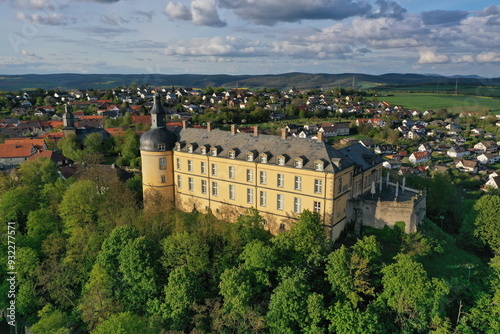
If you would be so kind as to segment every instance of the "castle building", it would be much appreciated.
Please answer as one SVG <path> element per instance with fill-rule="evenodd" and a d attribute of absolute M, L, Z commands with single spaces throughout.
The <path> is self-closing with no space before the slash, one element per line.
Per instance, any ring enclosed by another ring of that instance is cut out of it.
<path fill-rule="evenodd" d="M 314 140 L 289 137 L 284 128 L 281 136 L 259 134 L 258 127 L 254 127 L 254 133 L 238 133 L 234 124 L 229 132 L 213 129 L 211 123 L 207 123 L 207 129 L 187 128 L 185 121 L 182 128 L 172 131 L 166 127 L 165 113 L 156 96 L 151 111 L 152 128 L 141 136 L 140 143 L 142 164 L 144 200 L 146 208 L 156 202 L 167 208 L 175 208 L 185 211 L 197 210 L 203 212 L 211 211 L 218 218 L 233 221 L 248 208 L 253 207 L 259 210 L 265 221 L 266 228 L 275 234 L 289 229 L 300 213 L 306 209 L 320 213 L 327 233 L 333 240 L 337 239 L 347 223 L 348 215 L 348 201 L 368 192 L 381 181 L 382 159 L 360 144 L 355 144 L 338 151 L 323 141 L 321 134 Z"/>

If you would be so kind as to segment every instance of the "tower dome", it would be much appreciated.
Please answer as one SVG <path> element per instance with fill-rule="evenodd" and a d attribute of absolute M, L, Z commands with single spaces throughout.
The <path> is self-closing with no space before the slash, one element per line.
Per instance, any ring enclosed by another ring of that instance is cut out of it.
<path fill-rule="evenodd" d="M 152 120 L 152 128 L 141 136 L 140 141 L 140 151 L 147 151 L 155 152 L 162 151 L 171 151 L 174 147 L 178 137 L 171 131 L 167 129 L 165 122 L 165 112 L 162 107 L 161 102 L 158 101 L 159 97 L 155 95 L 153 105 L 150 111 Z"/>

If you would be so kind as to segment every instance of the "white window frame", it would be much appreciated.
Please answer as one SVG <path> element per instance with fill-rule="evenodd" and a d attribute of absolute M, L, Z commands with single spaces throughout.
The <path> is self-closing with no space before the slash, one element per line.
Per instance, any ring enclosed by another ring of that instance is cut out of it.
<path fill-rule="evenodd" d="M 323 187 L 322 180 L 320 179 L 315 179 L 314 182 L 314 193 L 319 194 L 323 193 L 322 192 L 322 185 Z"/>
<path fill-rule="evenodd" d="M 181 168 L 181 160 L 180 158 L 176 158 L 176 166 L 179 171 Z"/>
<path fill-rule="evenodd" d="M 166 160 L 166 158 L 165 157 L 161 157 L 160 159 L 159 157 L 159 169 L 162 170 L 166 170 L 167 165 Z"/>
<path fill-rule="evenodd" d="M 188 177 L 188 190 L 190 191 L 194 191 L 194 181 L 192 177 Z"/>
<path fill-rule="evenodd" d="M 181 175 L 177 175 L 177 187 L 181 189 L 182 189 L 182 177 Z"/>
<path fill-rule="evenodd" d="M 319 213 L 321 213 L 321 202 L 319 201 L 314 201 L 313 204 L 313 211 Z"/>
<path fill-rule="evenodd" d="M 247 169 L 246 178 L 248 183 L 249 182 L 253 182 L 253 170 L 251 169 Z"/>
<path fill-rule="evenodd" d="M 301 198 L 299 197 L 294 197 L 294 213 L 299 214 L 301 213 Z"/>
<path fill-rule="evenodd" d="M 267 195 L 265 191 L 260 191 L 260 197 L 259 195 L 260 199 L 260 206 L 265 207 L 266 207 L 267 203 Z"/>
<path fill-rule="evenodd" d="M 190 172 L 194 171 L 193 170 L 193 162 L 192 160 L 188 160 L 187 163 L 187 170 Z"/>
<path fill-rule="evenodd" d="M 278 173 L 277 176 L 277 187 L 283 188 L 284 186 L 284 174 Z"/>
<path fill-rule="evenodd" d="M 217 165 L 214 163 L 212 163 L 211 166 L 211 176 L 217 176 Z"/>
<path fill-rule="evenodd" d="M 201 174 L 206 174 L 206 162 L 202 161 L 200 165 Z"/>
<path fill-rule="evenodd" d="M 302 190 L 301 185 L 302 187 L 302 177 L 300 176 L 295 176 L 294 179 L 294 190 L 298 190 L 298 191 Z"/>
<path fill-rule="evenodd" d="M 212 185 L 212 195 L 214 196 L 218 196 L 218 186 L 217 182 L 214 182 L 213 180 Z"/>
<path fill-rule="evenodd" d="M 235 179 L 235 167 L 233 166 L 229 166 L 228 175 L 229 173 L 229 179 Z"/>
<path fill-rule="evenodd" d="M 201 190 L 202 194 L 207 194 L 207 180 L 201 180 Z"/>
<path fill-rule="evenodd" d="M 260 183 L 260 184 L 265 185 L 267 184 L 267 172 L 265 171 L 260 171 L 260 177 L 259 175 Z"/>
<path fill-rule="evenodd" d="M 277 194 L 277 210 L 284 210 L 284 195 L 282 194 Z"/>
<path fill-rule="evenodd" d="M 231 200 L 235 200 L 235 186 L 233 185 L 229 185 L 229 199 Z"/>
<path fill-rule="evenodd" d="M 254 199 L 254 195 L 253 190 L 252 188 L 247 188 L 247 203 L 249 204 L 253 204 Z"/>

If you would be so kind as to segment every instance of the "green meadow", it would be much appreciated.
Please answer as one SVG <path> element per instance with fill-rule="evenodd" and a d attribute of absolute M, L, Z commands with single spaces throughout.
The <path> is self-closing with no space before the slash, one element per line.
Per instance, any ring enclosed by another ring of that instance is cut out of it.
<path fill-rule="evenodd" d="M 421 110 L 439 110 L 444 108 L 453 113 L 468 112 L 483 112 L 490 110 L 495 113 L 500 113 L 500 98 L 496 98 L 476 96 L 454 95 L 442 94 L 420 93 L 388 93 L 390 96 L 379 95 L 378 100 L 381 101 L 385 101 L 393 105 L 400 105 L 406 108 Z"/>

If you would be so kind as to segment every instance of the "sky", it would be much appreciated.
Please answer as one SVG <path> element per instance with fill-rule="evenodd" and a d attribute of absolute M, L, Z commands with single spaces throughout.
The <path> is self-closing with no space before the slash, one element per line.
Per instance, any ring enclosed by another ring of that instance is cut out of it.
<path fill-rule="evenodd" d="M 364 73 L 368 74 L 409 73 L 452 75 L 477 75 L 485 77 L 500 77 L 500 2 L 492 0 L 271 0 L 0 0 L 0 74 L 97 73 L 141 74 L 276 74 L 292 72 L 321 73 Z"/>

